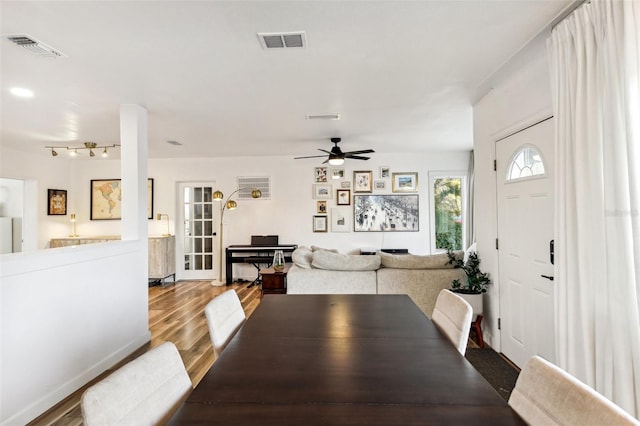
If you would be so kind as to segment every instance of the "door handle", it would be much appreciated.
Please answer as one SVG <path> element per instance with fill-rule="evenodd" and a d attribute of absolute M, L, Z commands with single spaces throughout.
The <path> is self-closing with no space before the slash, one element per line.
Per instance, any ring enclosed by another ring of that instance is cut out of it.
<path fill-rule="evenodd" d="M 545 275 L 541 275 L 541 277 L 548 279 L 551 281 L 554 281 L 554 277 L 552 276 Z"/>

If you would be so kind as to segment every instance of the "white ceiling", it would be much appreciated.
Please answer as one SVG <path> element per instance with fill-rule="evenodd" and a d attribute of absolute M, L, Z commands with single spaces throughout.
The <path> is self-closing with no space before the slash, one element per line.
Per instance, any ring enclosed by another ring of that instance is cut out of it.
<path fill-rule="evenodd" d="M 102 144 L 119 143 L 119 104 L 128 103 L 142 104 L 149 111 L 149 154 L 150 158 L 255 155 L 315 155 L 318 148 L 329 149 L 331 136 L 341 136 L 343 151 L 372 148 L 381 153 L 441 150 L 469 150 L 472 146 L 472 100 L 482 82 L 566 7 L 572 0 L 342 1 L 1 1 L 1 145 L 45 153 L 44 145 L 64 145 L 92 141 Z M 306 31 L 307 48 L 264 50 L 259 43 L 257 32 Z M 25 33 L 69 56 L 56 59 L 36 57 L 5 39 L 8 34 Z M 9 95 L 10 87 L 28 87 L 36 93 L 30 100 Z M 307 120 L 305 114 L 341 113 L 339 121 Z M 178 140 L 183 146 L 167 145 L 167 140 Z"/>

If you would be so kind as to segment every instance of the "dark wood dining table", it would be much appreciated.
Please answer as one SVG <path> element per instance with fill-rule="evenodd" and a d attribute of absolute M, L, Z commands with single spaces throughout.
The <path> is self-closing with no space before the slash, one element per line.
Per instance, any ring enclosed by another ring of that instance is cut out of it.
<path fill-rule="evenodd" d="M 406 295 L 267 295 L 172 418 L 170 424 L 270 425 L 514 425 L 525 424 L 489 384 Z"/>

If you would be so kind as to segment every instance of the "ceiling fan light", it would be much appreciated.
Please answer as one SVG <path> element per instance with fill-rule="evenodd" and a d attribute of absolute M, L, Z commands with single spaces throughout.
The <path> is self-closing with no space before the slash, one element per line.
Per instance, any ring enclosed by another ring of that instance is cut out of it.
<path fill-rule="evenodd" d="M 329 164 L 335 166 L 341 165 L 344 164 L 344 158 L 330 158 L 329 160 Z"/>

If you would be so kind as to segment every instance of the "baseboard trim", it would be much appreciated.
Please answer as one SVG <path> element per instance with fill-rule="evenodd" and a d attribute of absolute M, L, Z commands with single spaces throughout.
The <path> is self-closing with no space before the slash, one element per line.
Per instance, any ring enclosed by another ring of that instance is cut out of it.
<path fill-rule="evenodd" d="M 134 352 L 142 346 L 149 343 L 151 339 L 151 334 L 148 330 L 146 333 L 133 340 L 126 345 L 109 355 L 88 369 L 69 380 L 36 401 L 1 422 L 2 426 L 24 425 L 35 419 L 62 401 L 95 378 L 114 366 Z"/>

